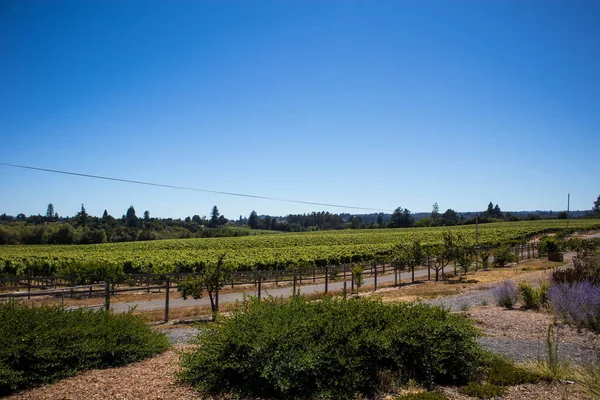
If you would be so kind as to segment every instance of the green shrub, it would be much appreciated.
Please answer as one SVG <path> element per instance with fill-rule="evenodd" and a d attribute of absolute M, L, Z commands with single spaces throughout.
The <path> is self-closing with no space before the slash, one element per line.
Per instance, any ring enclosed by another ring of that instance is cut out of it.
<path fill-rule="evenodd" d="M 517 259 L 511 248 L 507 245 L 504 245 L 494 250 L 494 262 L 495 266 L 500 268 L 505 267 L 507 263 L 513 262 Z"/>
<path fill-rule="evenodd" d="M 547 301 L 547 293 L 550 286 L 548 282 L 543 282 L 536 288 L 532 287 L 531 283 L 525 282 L 520 282 L 518 286 L 520 292 L 523 305 L 526 309 L 540 309 Z"/>
<path fill-rule="evenodd" d="M 492 384 L 486 383 L 482 383 L 470 382 L 469 384 L 459 389 L 459 393 L 463 394 L 481 399 L 491 399 L 497 396 L 501 396 L 505 394 L 506 390 L 504 387 Z"/>
<path fill-rule="evenodd" d="M 316 302 L 310 302 L 300 296 L 286 303 L 271 298 L 261 302 L 256 299 L 248 300 L 219 324 L 208 327 L 208 331 L 198 336 L 199 350 L 182 355 L 180 378 L 205 393 L 230 393 L 242 396 L 276 398 L 323 398 L 340 399 L 351 398 L 358 394 L 371 395 L 377 390 L 380 375 L 396 376 L 400 384 L 412 379 L 418 383 L 428 385 L 450 383 L 458 384 L 468 382 L 480 369 L 483 353 L 476 341 L 477 331 L 467 319 L 440 307 L 409 303 L 386 305 L 377 300 L 365 299 L 348 300 L 325 298 Z"/>
<path fill-rule="evenodd" d="M 486 373 L 486 379 L 488 383 L 500 386 L 513 386 L 528 383 L 536 383 L 540 381 L 540 377 L 537 375 L 521 367 L 516 366 L 513 362 L 501 356 L 493 355 L 489 362 Z"/>
<path fill-rule="evenodd" d="M 395 396 L 395 400 L 445 400 L 448 398 L 442 394 L 438 392 L 421 392 L 419 393 L 412 393 L 396 397 Z"/>
<path fill-rule="evenodd" d="M 83 309 L 69 310 L 59 307 L 35 307 L 12 302 L 0 304 L 0 395 L 74 375 L 83 369 L 118 366 L 149 357 L 168 348 L 169 344 L 166 336 L 151 329 L 143 319 L 130 313 L 122 314 L 112 314 L 104 310 L 95 310 Z"/>

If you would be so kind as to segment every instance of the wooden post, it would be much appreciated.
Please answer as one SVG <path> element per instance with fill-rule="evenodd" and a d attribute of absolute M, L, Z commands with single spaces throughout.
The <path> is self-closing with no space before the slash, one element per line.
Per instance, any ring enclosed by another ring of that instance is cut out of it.
<path fill-rule="evenodd" d="M 347 297 L 347 281 L 344 281 L 343 284 L 343 294 L 345 300 Z"/>
<path fill-rule="evenodd" d="M 258 299 L 261 300 L 261 294 L 262 278 L 260 274 L 259 273 L 258 280 Z"/>
<path fill-rule="evenodd" d="M 165 306 L 165 323 L 167 323 L 169 319 L 169 305 L 170 285 L 170 276 L 167 276 L 166 283 L 166 287 Z"/>
<path fill-rule="evenodd" d="M 351 294 L 355 293 L 354 292 L 354 274 L 351 274 Z"/>
<path fill-rule="evenodd" d="M 148 275 L 146 279 L 147 283 L 146 281 L 147 287 L 147 293 L 150 293 L 150 276 Z"/>
<path fill-rule="evenodd" d="M 397 287 L 398 287 L 398 270 L 397 266 L 394 266 L 394 286 Z"/>
<path fill-rule="evenodd" d="M 277 288 L 278 285 L 278 277 L 279 271 L 277 268 L 275 271 L 275 284 Z"/>
<path fill-rule="evenodd" d="M 372 291 L 376 291 L 377 289 L 377 282 L 378 274 L 377 265 L 375 265 L 374 270 L 374 290 Z"/>
<path fill-rule="evenodd" d="M 28 274 L 27 281 L 28 299 L 30 299 L 31 285 L 31 272 L 29 269 Z"/>
<path fill-rule="evenodd" d="M 328 285 L 329 273 L 329 269 L 327 265 L 325 268 L 325 292 L 327 295 L 328 291 Z"/>
<path fill-rule="evenodd" d="M 427 263 L 428 271 L 428 280 L 431 280 L 431 273 L 430 260 L 428 260 L 428 265 Z"/>
<path fill-rule="evenodd" d="M 110 280 L 107 280 L 105 283 L 105 308 L 106 310 L 110 310 Z M 63 292 L 63 303 L 64 301 L 64 290 Z"/>
<path fill-rule="evenodd" d="M 316 266 L 313 266 L 313 283 L 317 282 L 316 281 Z"/>
<path fill-rule="evenodd" d="M 293 278 L 293 297 L 297 296 L 296 295 L 297 279 L 297 273 L 296 269 L 294 269 Z"/>

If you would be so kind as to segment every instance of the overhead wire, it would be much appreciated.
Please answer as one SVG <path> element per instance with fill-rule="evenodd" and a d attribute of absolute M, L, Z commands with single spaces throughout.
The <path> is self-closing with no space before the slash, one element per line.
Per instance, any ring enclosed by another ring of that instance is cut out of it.
<path fill-rule="evenodd" d="M 1 167 L 2 166 L 39 171 L 89 178 L 112 181 L 149 186 L 199 192 L 223 195 L 258 199 L 282 202 L 295 203 L 299 204 L 350 209 L 369 211 L 392 212 L 392 210 L 364 207 L 345 205 L 325 203 L 298 200 L 256 195 L 232 192 L 213 190 L 198 188 L 174 185 L 150 182 L 96 175 L 76 172 L 37 167 L 0 162 Z"/>

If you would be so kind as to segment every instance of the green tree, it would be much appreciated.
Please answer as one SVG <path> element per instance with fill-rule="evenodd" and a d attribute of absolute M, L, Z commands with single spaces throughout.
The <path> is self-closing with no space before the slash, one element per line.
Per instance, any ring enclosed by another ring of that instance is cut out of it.
<path fill-rule="evenodd" d="M 248 218 L 248 225 L 250 228 L 251 229 L 258 229 L 260 226 L 260 218 L 258 218 L 258 214 L 256 213 L 253 209 Z"/>
<path fill-rule="evenodd" d="M 127 226 L 133 228 L 137 226 L 138 218 L 136 215 L 136 212 L 132 204 L 128 209 L 126 213 L 125 221 Z"/>
<path fill-rule="evenodd" d="M 414 219 L 411 214 L 411 212 L 407 209 L 403 209 L 402 207 L 398 207 L 393 213 L 390 218 L 388 225 L 391 228 L 409 227 L 414 225 Z"/>
<path fill-rule="evenodd" d="M 381 214 L 380 213 L 377 217 L 377 221 L 376 219 L 377 225 L 379 225 L 380 227 L 383 226 L 383 218 Z"/>
<path fill-rule="evenodd" d="M 208 225 L 209 225 L 210 228 L 215 228 L 219 226 L 219 218 L 220 214 L 218 209 L 216 205 L 212 208 L 211 214 L 211 218 Z"/>
<path fill-rule="evenodd" d="M 455 259 L 463 271 L 465 275 L 468 273 L 468 270 L 472 263 L 476 254 L 476 250 L 473 242 L 467 239 L 467 237 L 463 234 L 456 236 L 455 251 Z"/>
<path fill-rule="evenodd" d="M 446 210 L 442 216 L 442 225 L 447 226 L 452 226 L 457 224 L 459 220 L 458 215 L 455 210 L 449 209 L 447 210 Z"/>
<path fill-rule="evenodd" d="M 434 203 L 432 211 L 430 216 L 431 220 L 435 221 L 440 218 L 438 202 Z"/>
<path fill-rule="evenodd" d="M 600 195 L 599 195 L 596 200 L 593 204 L 594 204 L 592 210 L 596 216 L 600 216 Z"/>
<path fill-rule="evenodd" d="M 435 271 L 435 280 L 438 281 L 439 279 L 439 272 L 441 271 L 454 259 L 456 251 L 455 247 L 456 243 L 456 239 L 455 234 L 449 231 L 443 232 L 443 242 L 439 244 L 434 245 L 430 247 L 430 254 L 433 267 Z"/>
<path fill-rule="evenodd" d="M 420 240 L 414 240 L 411 244 L 401 243 L 395 247 L 392 253 L 392 263 L 402 270 L 409 268 L 411 271 L 412 277 L 412 281 L 414 284 L 414 274 L 415 268 L 423 263 L 425 256 Z"/>
<path fill-rule="evenodd" d="M 226 254 L 222 254 L 218 258 L 216 263 L 210 263 L 205 265 L 201 264 L 195 266 L 194 274 L 187 277 L 183 282 L 179 283 L 177 288 L 184 300 L 190 297 L 197 299 L 202 298 L 205 289 L 210 301 L 214 321 L 218 312 L 218 305 L 216 302 L 217 291 L 222 288 L 226 283 L 230 281 L 233 270 L 232 266 L 224 263 Z"/>
<path fill-rule="evenodd" d="M 143 217 L 145 221 L 149 221 L 150 219 L 150 212 L 147 210 L 145 210 L 143 216 Z"/>
<path fill-rule="evenodd" d="M 52 203 L 49 203 L 47 207 L 46 214 L 46 219 L 52 222 L 54 220 L 54 216 L 55 212 L 54 207 Z"/>
<path fill-rule="evenodd" d="M 360 288 L 364 282 L 364 276 L 363 274 L 364 270 L 363 266 L 359 265 L 360 264 L 356 264 L 352 267 L 351 271 L 354 282 L 356 286 L 356 293 L 358 294 Z"/>
<path fill-rule="evenodd" d="M 503 215 L 500 208 L 498 204 L 496 204 L 493 210 L 493 217 L 496 218 L 502 218 L 502 214 Z"/>
<path fill-rule="evenodd" d="M 85 209 L 84 204 L 83 205 L 82 203 L 80 212 L 76 215 L 76 220 L 78 225 L 81 226 L 87 226 L 89 221 L 89 216 Z"/>

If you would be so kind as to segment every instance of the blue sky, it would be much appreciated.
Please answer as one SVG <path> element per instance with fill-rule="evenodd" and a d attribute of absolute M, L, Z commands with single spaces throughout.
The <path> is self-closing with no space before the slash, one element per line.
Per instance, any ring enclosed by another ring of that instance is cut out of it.
<path fill-rule="evenodd" d="M 569 191 L 572 209 L 589 209 L 600 192 L 600 78 L 600 3 L 593 1 L 274 1 L 4 1 L 0 5 L 0 162 L 223 191 L 390 210 L 400 206 L 416 211 L 430 211 L 433 203 L 460 211 L 483 210 L 491 200 L 504 210 L 565 209 Z M 99 216 L 105 209 L 119 217 L 133 204 L 140 215 L 146 208 L 154 216 L 208 215 L 215 203 L 226 217 L 246 216 L 254 209 L 260 214 L 282 215 L 314 211 L 353 212 L 349 209 L 330 208 L 141 186 L 0 167 L 0 213 L 43 214 L 51 201 L 60 215 L 74 215 L 83 202 L 90 213 Z"/>

